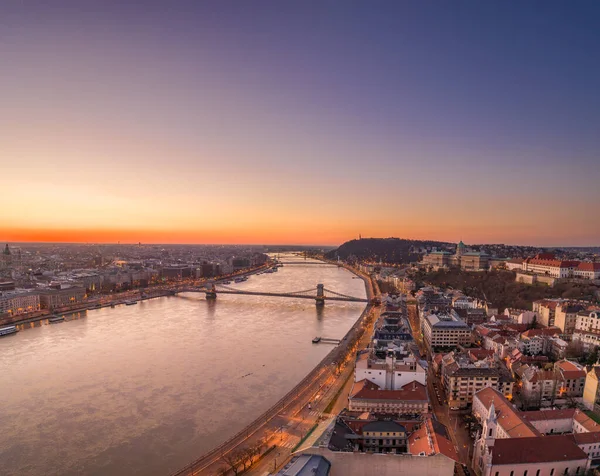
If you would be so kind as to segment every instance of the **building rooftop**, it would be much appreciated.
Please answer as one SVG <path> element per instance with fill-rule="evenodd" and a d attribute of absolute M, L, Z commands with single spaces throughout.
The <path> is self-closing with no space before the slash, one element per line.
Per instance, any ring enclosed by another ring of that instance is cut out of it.
<path fill-rule="evenodd" d="M 519 438 L 540 436 L 540 432 L 536 429 L 527 421 L 521 418 L 519 413 L 501 393 L 490 387 L 488 387 L 475 394 L 474 398 L 478 398 L 488 411 L 493 401 L 496 412 L 496 418 L 498 423 L 511 438 Z"/>
<path fill-rule="evenodd" d="M 384 390 L 374 383 L 367 379 L 354 383 L 348 398 L 355 399 L 390 400 L 402 401 L 404 400 L 417 401 L 427 401 L 428 399 L 426 387 L 417 381 L 414 381 L 405 385 L 400 390 Z"/>
<path fill-rule="evenodd" d="M 529 421 L 543 421 L 564 419 L 568 419 L 572 420 L 575 413 L 575 409 L 553 409 L 555 410 L 527 411 L 520 412 L 521 417 Z"/>
<path fill-rule="evenodd" d="M 574 420 L 582 426 L 588 432 L 600 432 L 600 424 L 597 423 L 581 410 L 577 409 L 574 415 Z"/>
<path fill-rule="evenodd" d="M 368 431 L 369 432 L 402 432 L 406 433 L 406 428 L 402 425 L 394 421 L 382 420 L 376 420 L 365 424 L 362 428 L 363 433 Z"/>
<path fill-rule="evenodd" d="M 408 440 L 408 452 L 414 455 L 432 455 L 440 453 L 457 462 L 459 459 L 455 448 L 448 435 L 446 427 L 440 423 L 428 417 L 423 423 L 420 428 L 414 431 L 410 436 Z"/>
<path fill-rule="evenodd" d="M 587 455 L 582 449 L 578 447 L 571 435 L 555 435 L 536 438 L 506 438 L 496 439 L 492 448 L 492 465 L 513 465 L 543 463 L 582 460 L 587 461 Z"/>
<path fill-rule="evenodd" d="M 325 476 L 329 475 L 331 464 L 325 457 L 318 455 L 303 454 L 298 456 L 294 456 L 290 462 L 281 470 L 277 474 L 277 476 Z"/>

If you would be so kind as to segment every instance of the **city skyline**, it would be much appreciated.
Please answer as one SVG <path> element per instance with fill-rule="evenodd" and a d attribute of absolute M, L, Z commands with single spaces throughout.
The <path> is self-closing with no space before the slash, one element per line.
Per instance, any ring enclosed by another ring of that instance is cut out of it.
<path fill-rule="evenodd" d="M 599 246 L 600 220 L 594 219 L 598 201 L 600 131 L 600 66 L 598 62 L 600 7 L 590 1 L 568 6 L 559 2 L 458 4 L 381 2 L 377 10 L 365 3 L 240 3 L 145 2 L 143 6 L 104 2 L 59 1 L 50 6 L 41 2 L 0 6 L 3 39 L 0 49 L 7 73 L 0 78 L 4 101 L 0 111 L 3 194 L 10 205 L 0 208 L 0 241 L 280 244 L 337 245 L 359 236 L 550 246 Z"/>

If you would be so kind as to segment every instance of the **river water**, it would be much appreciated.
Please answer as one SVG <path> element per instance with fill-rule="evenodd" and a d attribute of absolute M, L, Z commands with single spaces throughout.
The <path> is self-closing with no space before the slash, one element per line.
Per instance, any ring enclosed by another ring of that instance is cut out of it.
<path fill-rule="evenodd" d="M 320 310 L 312 300 L 234 295 L 220 295 L 216 302 L 207 302 L 202 294 L 191 293 L 178 296 L 153 299 L 135 305 L 91 310 L 58 324 L 43 323 L 12 336 L 0 338 L 0 475 L 164 475 L 180 468 L 240 430 L 283 396 L 317 364 L 332 347 L 326 344 L 313 345 L 311 341 L 316 335 L 341 338 L 358 318 L 364 306 L 359 303 L 329 302 Z M 240 289 L 280 292 L 308 289 L 321 282 L 329 289 L 352 296 L 365 297 L 364 283 L 342 268 L 333 265 L 285 265 L 276 273 L 253 276 L 246 282 L 230 285 Z"/>

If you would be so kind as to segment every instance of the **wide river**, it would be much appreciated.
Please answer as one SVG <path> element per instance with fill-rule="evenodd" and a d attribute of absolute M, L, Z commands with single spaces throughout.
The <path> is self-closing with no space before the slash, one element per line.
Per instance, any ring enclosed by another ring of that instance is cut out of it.
<path fill-rule="evenodd" d="M 341 338 L 358 318 L 364 306 L 359 303 L 329 302 L 320 310 L 312 300 L 234 295 L 220 295 L 216 302 L 207 302 L 202 294 L 190 294 L 147 300 L 136 305 L 92 310 L 59 324 L 42 323 L 11 336 L 0 338 L 0 475 L 165 475 L 185 465 L 244 427 L 284 395 L 318 363 L 332 347 L 325 344 L 314 345 L 311 341 L 316 335 Z M 244 283 L 230 285 L 240 289 L 280 292 L 304 290 L 322 283 L 328 288 L 347 295 L 365 297 L 364 283 L 342 268 L 333 265 L 285 265 L 276 273 L 253 276 Z"/>

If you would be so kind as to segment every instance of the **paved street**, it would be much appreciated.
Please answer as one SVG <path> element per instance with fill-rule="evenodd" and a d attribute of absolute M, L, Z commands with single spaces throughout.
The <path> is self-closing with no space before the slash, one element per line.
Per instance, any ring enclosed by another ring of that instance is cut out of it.
<path fill-rule="evenodd" d="M 472 441 L 463 421 L 461 412 L 450 410 L 446 402 L 442 386 L 439 378 L 435 375 L 431 366 L 431 362 L 429 362 L 427 385 L 431 409 L 437 420 L 444 424 L 448 428 L 452 440 L 458 453 L 461 463 L 466 464 L 471 470 L 470 458 L 472 455 Z M 411 326 L 414 339 L 417 343 L 422 354 L 426 354 L 426 348 L 420 330 L 418 312 L 416 304 L 410 304 L 407 306 L 409 322 Z M 436 386 L 442 400 L 440 405 L 436 392 Z"/>
<path fill-rule="evenodd" d="M 262 476 L 273 472 L 276 468 L 280 469 L 290 459 L 292 450 L 300 440 L 314 425 L 320 417 L 324 418 L 337 415 L 343 409 L 347 407 L 349 393 L 353 383 L 354 362 L 352 358 L 347 367 L 331 386 L 324 389 L 318 401 L 311 404 L 312 410 L 308 409 L 306 404 L 302 409 L 300 415 L 294 419 L 289 418 L 284 430 L 279 433 L 275 433 L 273 438 L 267 444 L 278 446 L 247 473 Z M 358 346 L 359 349 L 365 348 L 370 341 L 374 324 L 379 316 L 379 308 L 372 308 L 373 318 L 370 325 L 366 330 Z M 334 404 L 330 414 L 322 413 L 336 395 L 342 384 L 343 388 Z"/>

